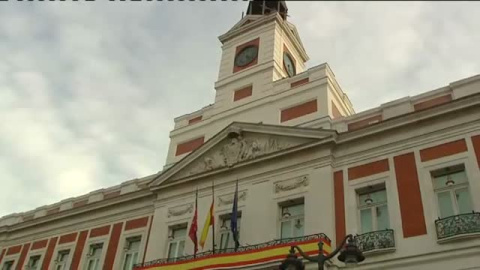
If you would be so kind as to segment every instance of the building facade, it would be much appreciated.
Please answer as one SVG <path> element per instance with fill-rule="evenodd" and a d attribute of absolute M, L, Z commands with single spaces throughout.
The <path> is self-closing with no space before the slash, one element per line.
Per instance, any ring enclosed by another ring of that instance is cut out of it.
<path fill-rule="evenodd" d="M 165 167 L 159 173 L 22 213 L 13 214 L 0 218 L 0 269 L 131 269 L 135 264 L 137 269 L 276 269 L 287 253 L 289 244 L 297 243 L 314 255 L 316 242 L 323 241 L 327 253 L 339 245 L 346 234 L 353 234 L 366 259 L 355 269 L 480 269 L 480 93 L 480 74 L 416 96 L 395 100 L 357 114 L 327 63 L 306 69 L 308 57 L 295 26 L 287 20 L 287 7 L 284 1 L 250 1 L 246 16 L 219 38 L 223 46 L 214 104 L 176 119 Z M 211 228 L 204 249 L 193 259 L 194 246 L 188 235 L 195 211 L 197 197 L 199 235 L 213 200 L 215 227 Z M 234 245 L 229 227 L 235 190 L 238 182 L 238 222 L 241 247 L 236 252 L 231 250 Z M 327 269 L 340 269 L 346 265 L 333 258 Z M 316 265 L 307 264 L 307 269 L 316 269 Z M 214 236 L 216 254 L 210 254 L 213 248 Z"/>

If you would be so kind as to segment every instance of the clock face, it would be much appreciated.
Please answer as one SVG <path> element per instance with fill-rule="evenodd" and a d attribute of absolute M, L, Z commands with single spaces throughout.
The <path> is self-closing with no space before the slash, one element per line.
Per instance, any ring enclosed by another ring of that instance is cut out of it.
<path fill-rule="evenodd" d="M 244 48 L 236 55 L 235 60 L 235 66 L 240 67 L 246 66 L 256 59 L 258 54 L 258 47 L 256 46 L 248 46 Z"/>
<path fill-rule="evenodd" d="M 284 66 L 289 76 L 291 77 L 296 75 L 296 72 L 294 62 L 292 58 L 289 54 L 285 52 L 283 62 L 284 62 Z"/>

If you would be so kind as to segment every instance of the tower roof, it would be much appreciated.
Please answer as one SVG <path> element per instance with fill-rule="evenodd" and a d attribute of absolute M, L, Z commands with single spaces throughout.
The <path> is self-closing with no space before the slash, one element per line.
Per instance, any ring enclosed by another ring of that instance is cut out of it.
<path fill-rule="evenodd" d="M 252 0 L 254 1 L 250 1 L 248 7 L 247 12 L 247 16 L 248 14 L 257 15 L 266 15 L 274 12 L 278 12 L 283 19 L 286 20 L 287 16 L 288 10 L 286 3 L 286 1 L 276 1 L 256 0 Z"/>

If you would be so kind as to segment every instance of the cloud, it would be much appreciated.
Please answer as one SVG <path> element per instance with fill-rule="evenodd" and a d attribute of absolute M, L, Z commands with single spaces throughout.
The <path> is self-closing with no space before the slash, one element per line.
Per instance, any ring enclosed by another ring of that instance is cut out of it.
<path fill-rule="evenodd" d="M 414 95 L 446 85 L 450 82 L 480 73 L 480 64 L 472 59 L 479 59 L 480 52 L 474 49 L 474 44 L 478 43 L 480 37 L 473 28 L 480 22 L 476 8 L 480 7 L 479 3 L 427 2 L 338 2 L 311 3 L 289 2 L 289 11 L 292 15 L 292 20 L 298 27 L 304 43 L 312 59 L 311 64 L 325 61 L 330 64 L 344 90 L 349 96 L 358 112 L 376 106 L 384 102 L 410 95 Z"/>
<path fill-rule="evenodd" d="M 201 108 L 213 102 L 221 50 L 221 45 L 217 38 L 237 22 L 246 8 L 247 2 L 166 2 L 121 2 L 117 1 L 30 3 L 18 3 L 10 1 L 0 8 L 0 54 L 0 160 L 0 178 L 2 182 L 0 193 L 0 215 L 27 210 L 131 179 L 148 175 L 161 170 L 166 157 L 173 118 Z M 310 67 L 327 61 L 358 111 L 373 107 L 390 100 L 427 91 L 480 72 L 478 44 L 480 39 L 475 27 L 480 23 L 477 3 L 416 2 L 412 3 L 300 2 L 288 1 L 290 21 L 296 24 L 310 58 Z"/>

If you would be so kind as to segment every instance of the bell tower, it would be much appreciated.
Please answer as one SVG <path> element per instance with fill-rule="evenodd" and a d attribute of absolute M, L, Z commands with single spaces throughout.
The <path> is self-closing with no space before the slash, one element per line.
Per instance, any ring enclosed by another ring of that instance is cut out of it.
<path fill-rule="evenodd" d="M 218 80 L 215 84 L 216 94 L 214 107 L 217 113 L 251 102 L 271 94 L 273 87 L 273 82 L 284 78 L 291 77 L 305 70 L 305 63 L 308 58 L 295 26 L 288 21 L 288 9 L 285 1 L 276 1 L 254 0 L 249 2 L 245 16 L 226 33 L 218 37 L 222 44 L 222 55 L 219 70 Z"/>
<path fill-rule="evenodd" d="M 267 15 L 273 12 L 278 12 L 282 18 L 282 19 L 286 20 L 288 11 L 285 1 L 267 1 L 259 0 L 261 1 L 255 0 L 257 1 L 250 1 L 248 7 L 247 11 L 247 15 Z"/>

